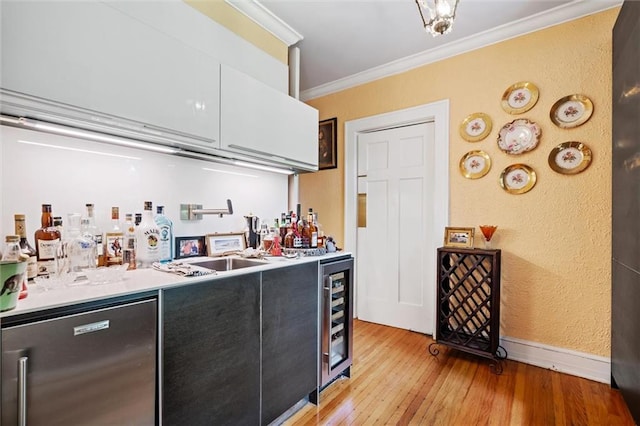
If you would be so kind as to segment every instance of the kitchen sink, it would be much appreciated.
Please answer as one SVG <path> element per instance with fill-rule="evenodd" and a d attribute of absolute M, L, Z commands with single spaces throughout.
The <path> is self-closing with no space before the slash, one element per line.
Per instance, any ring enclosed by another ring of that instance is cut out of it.
<path fill-rule="evenodd" d="M 268 262 L 253 259 L 235 258 L 219 258 L 215 259 L 211 259 L 204 261 L 196 262 L 192 262 L 190 264 L 217 271 L 230 271 L 249 267 L 265 265 Z"/>

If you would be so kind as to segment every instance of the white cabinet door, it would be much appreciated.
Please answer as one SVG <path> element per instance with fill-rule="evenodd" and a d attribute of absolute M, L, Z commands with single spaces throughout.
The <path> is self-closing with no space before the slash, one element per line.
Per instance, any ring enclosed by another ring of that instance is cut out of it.
<path fill-rule="evenodd" d="M 262 158 L 278 163 L 292 165 L 299 169 L 310 170 L 318 170 L 318 111 L 311 107 L 256 80 L 241 72 L 222 64 L 221 69 L 221 101 L 220 140 L 222 149 Z"/>
<path fill-rule="evenodd" d="M 3 88 L 75 106 L 196 137 L 202 145 L 217 147 L 219 137 L 219 62 L 173 38 L 103 3 L 91 2 L 2 2 L 2 65 L 1 84 Z"/>

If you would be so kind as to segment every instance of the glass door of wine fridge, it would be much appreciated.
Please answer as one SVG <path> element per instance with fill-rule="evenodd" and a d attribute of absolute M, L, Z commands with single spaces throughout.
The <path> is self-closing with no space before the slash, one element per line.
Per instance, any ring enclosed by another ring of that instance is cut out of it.
<path fill-rule="evenodd" d="M 348 259 L 322 265 L 323 275 L 323 295 L 321 361 L 321 385 L 324 386 L 340 375 L 350 376 L 350 368 L 352 361 L 352 346 L 353 302 L 352 298 L 353 284 L 352 280 L 353 274 L 353 259 Z"/>

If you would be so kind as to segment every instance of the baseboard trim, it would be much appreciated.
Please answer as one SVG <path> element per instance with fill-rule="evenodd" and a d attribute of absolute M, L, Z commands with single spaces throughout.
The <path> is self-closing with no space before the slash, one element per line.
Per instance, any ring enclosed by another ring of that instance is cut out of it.
<path fill-rule="evenodd" d="M 611 359 L 609 358 L 542 344 L 510 337 L 503 337 L 500 340 L 503 347 L 507 350 L 509 359 L 568 374 L 607 384 L 611 384 Z"/>

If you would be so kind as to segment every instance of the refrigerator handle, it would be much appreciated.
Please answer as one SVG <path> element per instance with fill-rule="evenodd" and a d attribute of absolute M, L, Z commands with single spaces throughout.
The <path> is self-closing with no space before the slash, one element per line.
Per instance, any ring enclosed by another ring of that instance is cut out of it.
<path fill-rule="evenodd" d="M 326 322 L 325 326 L 327 331 L 326 334 L 326 343 L 327 352 L 323 352 L 323 361 L 327 366 L 327 371 L 330 371 L 331 366 L 330 362 L 331 344 L 332 308 L 331 304 L 332 300 L 333 278 L 330 274 L 326 278 L 326 286 L 324 287 L 325 293 L 326 302 L 325 307 Z"/>
<path fill-rule="evenodd" d="M 19 369 L 18 374 L 18 426 L 26 426 L 27 404 L 27 365 L 28 357 L 20 357 L 18 361 L 18 365 Z"/>

